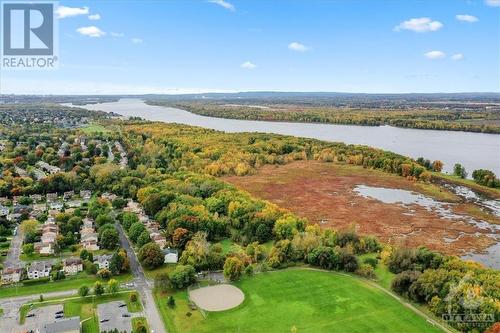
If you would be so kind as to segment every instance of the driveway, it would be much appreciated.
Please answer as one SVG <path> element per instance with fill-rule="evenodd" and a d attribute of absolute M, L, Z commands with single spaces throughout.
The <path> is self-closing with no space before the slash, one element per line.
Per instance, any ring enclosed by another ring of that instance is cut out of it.
<path fill-rule="evenodd" d="M 130 243 L 124 232 L 124 231 L 121 225 L 117 224 L 116 226 L 119 233 L 121 246 L 126 250 L 129 258 L 131 271 L 134 276 L 134 280 L 136 288 L 142 298 L 144 310 L 150 329 L 156 333 L 167 333 L 166 329 L 163 324 L 162 320 L 153 298 L 152 289 L 153 283 L 146 278 L 144 272 Z"/>

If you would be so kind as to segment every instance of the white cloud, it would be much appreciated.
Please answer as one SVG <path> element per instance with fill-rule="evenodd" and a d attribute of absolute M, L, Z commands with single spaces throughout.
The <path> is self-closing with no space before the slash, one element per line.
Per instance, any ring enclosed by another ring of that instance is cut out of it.
<path fill-rule="evenodd" d="M 304 52 L 308 50 L 309 48 L 306 46 L 298 42 L 291 42 L 288 46 L 288 48 L 295 51 Z"/>
<path fill-rule="evenodd" d="M 496 7 L 500 6 L 500 0 L 485 0 L 486 5 L 494 7 Z"/>
<path fill-rule="evenodd" d="M 81 7 L 83 8 L 76 7 L 58 6 L 56 10 L 57 17 L 59 18 L 63 18 L 76 16 L 81 15 L 88 15 L 89 13 L 89 8 L 87 7 Z"/>
<path fill-rule="evenodd" d="M 416 32 L 425 32 L 436 31 L 442 28 L 443 24 L 438 21 L 433 21 L 432 19 L 425 17 L 420 18 L 412 18 L 399 24 L 399 25 L 394 28 L 395 31 L 406 30 L 410 30 Z"/>
<path fill-rule="evenodd" d="M 92 37 L 101 37 L 105 35 L 106 33 L 95 26 L 90 26 L 86 27 L 81 27 L 76 30 L 76 31 L 82 35 Z"/>
<path fill-rule="evenodd" d="M 471 23 L 479 21 L 480 20 L 476 17 L 471 15 L 465 14 L 458 14 L 460 15 L 456 15 L 456 19 L 460 21 L 467 22 Z"/>
<path fill-rule="evenodd" d="M 88 18 L 91 20 L 100 20 L 101 18 L 100 14 L 91 14 L 93 15 L 89 15 Z"/>
<path fill-rule="evenodd" d="M 451 59 L 456 61 L 461 60 L 464 58 L 464 55 L 460 53 L 456 53 L 458 54 L 453 54 L 451 57 Z"/>
<path fill-rule="evenodd" d="M 132 43 L 137 44 L 139 44 L 143 42 L 144 41 L 140 38 L 131 38 Z"/>
<path fill-rule="evenodd" d="M 226 1 L 222 0 L 209 0 L 208 2 L 216 4 L 223 7 L 223 8 L 227 9 L 231 11 L 235 11 L 236 9 L 234 5 Z"/>
<path fill-rule="evenodd" d="M 435 50 L 434 51 L 430 51 L 424 54 L 424 56 L 430 59 L 438 59 L 443 58 L 447 55 L 444 52 Z"/>
<path fill-rule="evenodd" d="M 246 69 L 254 69 L 258 67 L 257 65 L 249 61 L 247 61 L 243 63 L 240 66 L 241 68 Z"/>
<path fill-rule="evenodd" d="M 110 35 L 113 37 L 120 37 L 118 38 L 124 37 L 124 33 L 112 32 L 110 32 Z"/>

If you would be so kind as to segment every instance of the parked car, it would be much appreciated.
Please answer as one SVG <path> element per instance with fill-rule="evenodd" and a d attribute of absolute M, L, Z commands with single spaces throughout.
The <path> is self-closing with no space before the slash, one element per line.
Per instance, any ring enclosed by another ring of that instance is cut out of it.
<path fill-rule="evenodd" d="M 26 317 L 29 318 L 33 317 L 36 315 L 33 313 L 28 314 Z"/>
<path fill-rule="evenodd" d="M 122 314 L 122 317 L 130 317 L 130 314 Z"/>
<path fill-rule="evenodd" d="M 104 319 L 100 320 L 100 323 L 108 322 L 110 320 L 108 319 Z"/>

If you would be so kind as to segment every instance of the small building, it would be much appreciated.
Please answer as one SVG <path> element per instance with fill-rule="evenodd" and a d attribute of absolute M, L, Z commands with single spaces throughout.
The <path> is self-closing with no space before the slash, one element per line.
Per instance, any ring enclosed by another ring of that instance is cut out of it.
<path fill-rule="evenodd" d="M 99 269 L 108 268 L 109 270 L 109 264 L 111 260 L 112 256 L 111 254 L 102 254 L 104 255 L 99 255 L 94 257 L 94 264 L 97 264 Z"/>
<path fill-rule="evenodd" d="M 165 236 L 162 235 L 158 233 L 152 233 L 151 235 L 150 233 L 150 238 L 162 249 L 166 246 L 167 242 Z"/>
<path fill-rule="evenodd" d="M 62 209 L 64 205 L 60 202 L 53 202 L 49 203 L 49 208 L 52 210 L 60 210 Z"/>
<path fill-rule="evenodd" d="M 47 192 L 46 197 L 47 202 L 51 202 L 56 201 L 58 197 L 57 193 L 48 193 Z"/>
<path fill-rule="evenodd" d="M 176 249 L 167 248 L 162 250 L 164 255 L 164 263 L 177 263 L 178 261 L 178 250 Z"/>
<path fill-rule="evenodd" d="M 0 205 L 0 216 L 7 216 L 9 213 L 9 208 L 4 206 Z"/>
<path fill-rule="evenodd" d="M 102 200 L 103 199 L 105 199 L 109 201 L 114 201 L 118 196 L 114 194 L 107 192 L 106 192 L 101 195 Z"/>
<path fill-rule="evenodd" d="M 91 197 L 91 191 L 89 190 L 81 190 L 80 193 L 80 197 L 85 200 L 89 200 Z"/>
<path fill-rule="evenodd" d="M 66 276 L 67 275 L 74 275 L 78 273 L 79 272 L 83 271 L 83 266 L 82 262 L 80 258 L 68 258 L 63 260 L 63 270 Z"/>
<path fill-rule="evenodd" d="M 19 282 L 21 280 L 22 270 L 24 270 L 20 267 L 8 267 L 3 270 L 1 274 L 1 280 L 2 284 L 6 284 L 15 283 Z"/>
<path fill-rule="evenodd" d="M 80 317 L 71 317 L 44 324 L 39 333 L 80 333 L 81 331 Z"/>
<path fill-rule="evenodd" d="M 32 262 L 30 266 L 28 267 L 27 272 L 28 279 L 36 279 L 45 277 L 49 277 L 51 270 L 51 265 L 49 262 L 45 261 L 34 261 L 36 262 Z"/>
<path fill-rule="evenodd" d="M 75 194 L 73 190 L 69 191 L 67 191 L 63 193 L 63 199 L 66 200 L 71 199 Z"/>
<path fill-rule="evenodd" d="M 34 202 L 38 202 L 42 201 L 42 196 L 39 194 L 31 194 L 30 197 L 33 201 Z"/>

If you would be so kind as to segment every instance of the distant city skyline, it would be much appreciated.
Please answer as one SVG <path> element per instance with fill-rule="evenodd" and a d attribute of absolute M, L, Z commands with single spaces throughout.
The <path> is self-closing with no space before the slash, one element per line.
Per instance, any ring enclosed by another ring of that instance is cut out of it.
<path fill-rule="evenodd" d="M 60 68 L 50 71 L 2 71 L 0 78 L 0 94 L 160 94 L 256 91 L 295 91 L 375 93 L 500 92 L 500 0 L 491 0 L 319 1 L 312 0 L 282 1 L 245 1 L 241 0 L 171 1 L 58 1 Z"/>

